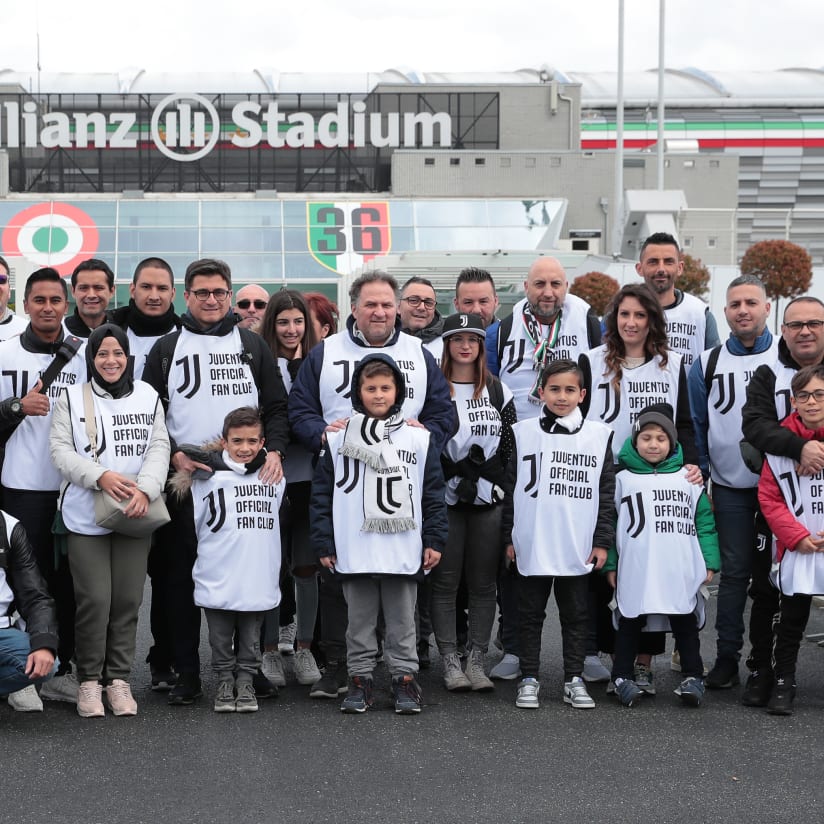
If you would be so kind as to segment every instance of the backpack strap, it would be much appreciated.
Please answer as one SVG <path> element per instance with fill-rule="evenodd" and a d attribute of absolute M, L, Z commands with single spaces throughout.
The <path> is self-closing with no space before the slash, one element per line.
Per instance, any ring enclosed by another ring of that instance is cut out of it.
<path fill-rule="evenodd" d="M 492 375 L 487 375 L 486 380 L 486 385 L 490 402 L 501 415 L 504 404 L 504 394 L 501 381 Z"/>

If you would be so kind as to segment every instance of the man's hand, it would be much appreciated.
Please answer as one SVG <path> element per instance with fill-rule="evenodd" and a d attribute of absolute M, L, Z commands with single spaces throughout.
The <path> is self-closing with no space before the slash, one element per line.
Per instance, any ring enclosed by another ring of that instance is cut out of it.
<path fill-rule="evenodd" d="M 258 474 L 259 479 L 262 483 L 275 485 L 283 478 L 283 472 L 280 455 L 274 451 L 267 452 L 265 461 Z"/>
<path fill-rule="evenodd" d="M 683 468 L 686 472 L 686 478 L 688 482 L 694 485 L 698 485 L 703 486 L 704 480 L 699 466 L 692 464 L 685 464 Z"/>
<path fill-rule="evenodd" d="M 515 549 L 513 544 L 506 545 L 505 554 L 507 559 L 511 564 L 515 559 Z"/>
<path fill-rule="evenodd" d="M 42 380 L 39 379 L 35 385 L 21 400 L 21 408 L 25 415 L 30 416 L 44 416 L 49 413 L 50 403 L 48 396 L 45 394 L 41 394 Z"/>
<path fill-rule="evenodd" d="M 53 653 L 47 649 L 39 649 L 30 653 L 27 659 L 25 673 L 32 680 L 44 677 L 50 673 L 54 665 L 55 658 Z"/>
<path fill-rule="evenodd" d="M 598 570 L 602 569 L 607 559 L 607 549 L 594 546 L 586 562 L 587 563 L 594 563 L 594 569 Z"/>
<path fill-rule="evenodd" d="M 323 567 L 333 572 L 335 568 L 336 562 L 336 555 L 331 555 L 329 556 L 323 556 L 320 558 L 320 562 Z"/>
<path fill-rule="evenodd" d="M 441 558 L 441 553 L 431 548 L 425 548 L 423 556 L 423 567 L 424 571 L 428 571 L 434 568 L 439 562 Z"/>
<path fill-rule="evenodd" d="M 817 441 L 808 441 L 803 447 L 801 453 L 801 459 L 799 465 L 799 474 L 806 476 L 811 476 L 824 469 L 824 443 Z"/>
<path fill-rule="evenodd" d="M 201 469 L 205 470 L 211 474 L 214 470 L 206 464 L 194 461 L 181 451 L 174 453 L 171 460 L 172 464 L 177 471 L 191 474 L 197 469 Z"/>

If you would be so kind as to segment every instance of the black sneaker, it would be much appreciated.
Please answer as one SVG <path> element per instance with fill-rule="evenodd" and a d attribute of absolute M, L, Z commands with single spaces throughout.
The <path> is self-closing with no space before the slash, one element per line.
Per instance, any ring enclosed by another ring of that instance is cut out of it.
<path fill-rule="evenodd" d="M 395 701 L 395 712 L 399 714 L 411 714 L 421 712 L 422 698 L 422 693 L 413 675 L 407 674 L 392 677 L 392 690 Z"/>
<path fill-rule="evenodd" d="M 775 684 L 771 696 L 767 705 L 767 712 L 774 715 L 788 716 L 793 714 L 793 704 L 796 692 L 796 685 L 793 678 L 779 678 L 775 679 Z"/>
<path fill-rule="evenodd" d="M 740 684 L 738 662 L 733 658 L 723 657 L 719 657 L 710 671 L 704 680 L 705 686 L 710 689 L 727 689 Z"/>
<path fill-rule="evenodd" d="M 169 692 L 175 685 L 177 681 L 177 676 L 171 668 L 161 668 L 150 665 L 151 675 L 151 690 L 158 692 Z"/>
<path fill-rule="evenodd" d="M 771 670 L 754 670 L 748 677 L 741 695 L 741 703 L 746 706 L 755 707 L 765 707 L 768 703 L 772 692 L 774 681 L 774 677 Z"/>
<path fill-rule="evenodd" d="M 372 678 L 367 676 L 353 676 L 349 681 L 348 692 L 340 708 L 343 713 L 362 713 L 372 706 L 373 701 Z"/>
<path fill-rule="evenodd" d="M 332 660 L 328 660 L 326 666 L 323 676 L 312 687 L 309 694 L 311 698 L 327 698 L 334 699 L 347 692 L 347 668 L 345 662 L 339 662 Z"/>
<path fill-rule="evenodd" d="M 278 696 L 278 688 L 265 677 L 260 669 L 253 675 L 252 685 L 255 697 L 260 699 L 275 698 Z"/>
<path fill-rule="evenodd" d="M 185 672 L 179 674 L 175 685 L 169 693 L 168 702 L 171 705 L 191 705 L 194 701 L 202 696 L 201 682 L 198 673 L 191 673 Z"/>

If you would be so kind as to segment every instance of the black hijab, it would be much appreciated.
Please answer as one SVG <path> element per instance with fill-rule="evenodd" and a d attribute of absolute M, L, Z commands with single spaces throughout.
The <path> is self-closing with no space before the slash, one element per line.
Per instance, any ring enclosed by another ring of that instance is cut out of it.
<path fill-rule="evenodd" d="M 133 392 L 133 360 L 130 356 L 128 338 L 125 331 L 119 327 L 112 324 L 106 323 L 92 331 L 88 339 L 85 355 L 89 379 L 96 383 L 115 398 L 121 398 Z M 127 356 L 127 366 L 119 380 L 113 383 L 106 381 L 95 368 L 94 360 L 104 340 L 109 337 L 115 338 Z"/>

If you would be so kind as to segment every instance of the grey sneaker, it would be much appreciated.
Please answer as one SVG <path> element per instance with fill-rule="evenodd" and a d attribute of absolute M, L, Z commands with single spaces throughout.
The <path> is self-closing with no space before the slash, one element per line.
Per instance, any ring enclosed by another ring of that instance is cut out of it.
<path fill-rule="evenodd" d="M 7 698 L 9 706 L 16 711 L 21 712 L 42 712 L 44 707 L 34 684 L 30 684 L 22 689 L 8 694 Z"/>
<path fill-rule="evenodd" d="M 287 655 L 292 655 L 295 651 L 295 643 L 297 628 L 296 621 L 279 629 L 279 638 L 278 647 L 279 651 Z"/>
<path fill-rule="evenodd" d="M 282 657 L 280 651 L 265 651 L 262 656 L 261 669 L 263 674 L 271 683 L 277 687 L 285 687 L 286 681 Z"/>
<path fill-rule="evenodd" d="M 494 679 L 507 680 L 514 680 L 520 677 L 521 673 L 519 658 L 513 654 L 505 653 L 502 659 L 494 666 L 490 672 L 490 677 Z"/>
<path fill-rule="evenodd" d="M 321 679 L 321 675 L 311 650 L 307 648 L 300 648 L 295 652 L 294 665 L 295 676 L 298 683 L 302 685 L 312 685 Z"/>
<path fill-rule="evenodd" d="M 640 664 L 636 664 L 634 668 L 634 682 L 639 689 L 647 695 L 653 696 L 657 693 L 654 684 L 654 674 L 650 667 Z"/>
<path fill-rule="evenodd" d="M 214 704 L 214 711 L 220 713 L 236 712 L 234 689 L 234 683 L 230 680 L 218 682 L 216 697 Z"/>
<path fill-rule="evenodd" d="M 472 683 L 463 672 L 458 654 L 455 652 L 443 655 L 444 684 L 447 690 L 461 692 L 469 691 L 472 687 Z"/>
<path fill-rule="evenodd" d="M 494 689 L 494 684 L 487 676 L 484 669 L 485 654 L 481 649 L 473 647 L 467 660 L 465 675 L 469 682 L 473 691 L 487 692 Z"/>
<path fill-rule="evenodd" d="M 78 697 L 79 683 L 75 674 L 72 672 L 62 676 L 56 676 L 47 681 L 42 685 L 40 693 L 41 698 L 48 700 L 61 701 L 76 704 Z"/>
<path fill-rule="evenodd" d="M 615 691 L 621 703 L 627 707 L 632 707 L 643 697 L 644 693 L 632 679 L 618 679 L 620 683 L 615 684 Z"/>
<path fill-rule="evenodd" d="M 582 675 L 583 680 L 590 683 L 603 682 L 609 682 L 611 675 L 610 670 L 604 665 L 598 655 L 590 655 L 585 657 L 584 665 Z"/>
<path fill-rule="evenodd" d="M 235 702 L 235 708 L 237 713 L 258 712 L 258 704 L 253 685 L 251 682 L 243 682 L 237 684 L 237 696 Z"/>
<path fill-rule="evenodd" d="M 586 709 L 595 707 L 595 702 L 589 694 L 584 681 L 581 677 L 576 676 L 564 684 L 563 693 L 563 701 L 569 704 L 574 708 L 581 708 Z"/>
<path fill-rule="evenodd" d="M 529 677 L 521 680 L 518 685 L 515 706 L 521 708 L 536 708 L 540 707 L 539 698 L 540 683 L 534 678 Z"/>

